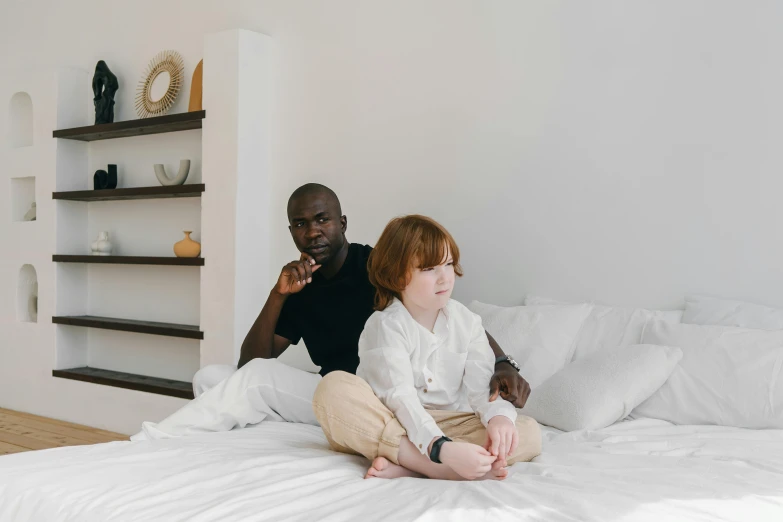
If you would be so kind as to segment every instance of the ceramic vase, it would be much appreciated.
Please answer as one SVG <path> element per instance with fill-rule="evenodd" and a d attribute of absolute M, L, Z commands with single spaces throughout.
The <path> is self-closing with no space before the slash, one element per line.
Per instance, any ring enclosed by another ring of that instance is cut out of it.
<path fill-rule="evenodd" d="M 106 231 L 102 231 L 99 235 L 98 239 L 92 243 L 91 248 L 93 255 L 99 255 L 106 256 L 111 255 L 112 249 L 112 244 L 109 240 L 109 233 Z"/>
<path fill-rule="evenodd" d="M 199 256 L 201 251 L 201 244 L 198 242 L 191 239 L 190 235 L 193 231 L 184 231 L 185 237 L 184 239 L 176 243 L 173 248 L 174 252 L 177 257 L 190 258 L 194 258 Z"/>
<path fill-rule="evenodd" d="M 102 170 L 97 170 L 94 175 L 93 179 L 94 183 L 94 190 L 116 189 L 118 180 L 117 171 L 117 164 L 108 164 L 108 171 Z"/>
<path fill-rule="evenodd" d="M 32 202 L 31 207 L 26 213 L 23 218 L 24 221 L 35 221 L 36 219 L 36 213 L 37 211 L 36 206 L 36 202 Z"/>
<path fill-rule="evenodd" d="M 203 58 L 197 65 L 192 76 L 191 91 L 188 110 L 189 112 L 202 110 L 203 75 Z"/>
<path fill-rule="evenodd" d="M 154 164 L 154 170 L 159 183 L 163 186 L 172 186 L 184 184 L 188 176 L 191 163 L 189 159 L 181 159 L 179 170 L 175 177 L 171 178 L 168 176 L 165 170 L 164 165 L 160 164 Z"/>

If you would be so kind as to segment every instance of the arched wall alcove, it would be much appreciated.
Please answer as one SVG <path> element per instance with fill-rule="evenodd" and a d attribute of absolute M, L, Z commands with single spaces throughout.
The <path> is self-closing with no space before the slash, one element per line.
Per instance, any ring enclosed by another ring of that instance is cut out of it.
<path fill-rule="evenodd" d="M 20 268 L 17 287 L 17 319 L 21 322 L 37 322 L 38 314 L 38 282 L 36 269 L 31 264 L 25 264 Z"/>
<path fill-rule="evenodd" d="M 14 148 L 30 146 L 33 144 L 33 105 L 31 97 L 25 92 L 17 92 L 11 98 L 9 105 L 9 120 L 8 137 L 10 146 Z"/>

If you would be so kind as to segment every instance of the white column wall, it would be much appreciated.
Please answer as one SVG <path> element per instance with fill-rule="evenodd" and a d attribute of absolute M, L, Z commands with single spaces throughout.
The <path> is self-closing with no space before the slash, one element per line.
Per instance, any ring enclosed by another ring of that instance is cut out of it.
<path fill-rule="evenodd" d="M 203 104 L 207 114 L 203 129 L 203 175 L 206 191 L 202 198 L 202 254 L 206 260 L 201 279 L 201 317 L 205 338 L 201 346 L 201 365 L 236 363 L 244 336 L 261 309 L 267 294 L 270 269 L 268 242 L 271 215 L 269 209 L 269 191 L 270 139 L 269 132 L 271 39 L 264 35 L 244 30 L 231 30 L 208 35 L 205 40 Z"/>

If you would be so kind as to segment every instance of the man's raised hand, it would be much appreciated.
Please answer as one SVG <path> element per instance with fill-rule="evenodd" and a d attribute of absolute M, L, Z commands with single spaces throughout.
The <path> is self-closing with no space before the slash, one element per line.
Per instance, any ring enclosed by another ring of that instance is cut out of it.
<path fill-rule="evenodd" d="M 297 293 L 303 289 L 308 283 L 312 282 L 312 274 L 322 266 L 315 263 L 317 261 L 307 254 L 302 253 L 300 260 L 291 262 L 283 267 L 274 290 L 281 295 L 289 295 Z"/>

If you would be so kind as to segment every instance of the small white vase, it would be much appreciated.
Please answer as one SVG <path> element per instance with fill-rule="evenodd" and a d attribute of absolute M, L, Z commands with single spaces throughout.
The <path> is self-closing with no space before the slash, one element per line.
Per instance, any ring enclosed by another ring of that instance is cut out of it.
<path fill-rule="evenodd" d="M 106 231 L 102 231 L 99 235 L 97 240 L 92 243 L 91 247 L 93 255 L 97 255 L 106 256 L 111 255 L 112 249 L 112 244 L 109 240 L 109 233 Z"/>
<path fill-rule="evenodd" d="M 23 221 L 27 221 L 27 222 L 36 220 L 36 202 L 32 202 L 31 207 L 26 213 L 23 218 Z"/>

